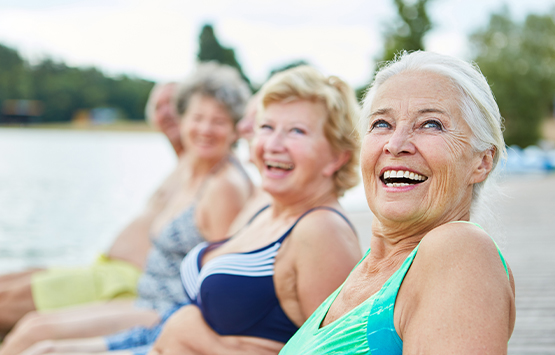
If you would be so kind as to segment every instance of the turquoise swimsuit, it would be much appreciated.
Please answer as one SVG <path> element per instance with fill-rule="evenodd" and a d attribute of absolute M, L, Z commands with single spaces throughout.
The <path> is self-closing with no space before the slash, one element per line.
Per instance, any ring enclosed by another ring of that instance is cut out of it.
<path fill-rule="evenodd" d="M 401 266 L 385 283 L 380 290 L 362 303 L 333 322 L 321 328 L 320 326 L 330 308 L 343 286 L 339 287 L 334 293 L 327 298 L 288 342 L 282 350 L 279 355 L 296 354 L 354 354 L 393 355 L 402 354 L 403 343 L 395 330 L 393 317 L 396 297 L 403 280 L 415 257 L 419 246 L 417 246 L 405 260 Z M 508 271 L 506 263 L 497 245 L 496 246 L 508 277 Z M 371 252 L 368 250 L 364 257 L 359 263 Z"/>

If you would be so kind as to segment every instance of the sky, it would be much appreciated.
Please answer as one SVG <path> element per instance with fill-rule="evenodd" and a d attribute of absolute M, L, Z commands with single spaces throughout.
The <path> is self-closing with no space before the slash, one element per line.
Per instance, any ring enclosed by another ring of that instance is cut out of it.
<path fill-rule="evenodd" d="M 327 75 L 337 75 L 356 88 L 365 85 L 371 78 L 375 60 L 383 47 L 383 32 L 393 21 L 396 15 L 392 0 L 188 0 L 0 0 L 0 43 L 16 49 L 32 63 L 48 56 L 72 66 L 95 66 L 109 75 L 125 74 L 155 81 L 182 80 L 194 67 L 198 50 L 198 37 L 203 24 L 211 23 L 221 44 L 234 49 L 237 58 L 247 76 L 255 83 L 263 84 L 271 70 L 297 60 L 305 60 Z M 426 49 L 467 59 L 472 55 L 468 40 L 469 34 L 487 25 L 491 13 L 507 5 L 515 20 L 522 20 L 528 13 L 545 14 L 555 9 L 555 0 L 432 0 L 427 8 L 434 26 L 425 39 Z"/>

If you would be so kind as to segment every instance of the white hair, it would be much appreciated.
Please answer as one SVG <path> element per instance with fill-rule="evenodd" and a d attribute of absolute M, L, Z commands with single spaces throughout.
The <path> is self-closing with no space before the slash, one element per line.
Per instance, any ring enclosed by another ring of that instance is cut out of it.
<path fill-rule="evenodd" d="M 250 89 L 247 84 L 241 77 L 237 69 L 212 61 L 208 62 L 198 63 L 196 68 L 192 74 L 179 86 L 176 97 L 176 106 L 179 115 L 183 115 L 186 111 L 188 107 L 190 98 L 197 93 L 211 97 L 225 106 L 232 118 L 235 124 L 242 118 L 247 102 L 251 95 Z"/>
<path fill-rule="evenodd" d="M 425 51 L 401 52 L 393 61 L 389 62 L 378 71 L 370 88 L 366 94 L 363 103 L 362 116 L 366 122 L 370 116 L 372 103 L 379 88 L 384 82 L 395 75 L 405 72 L 429 72 L 438 74 L 449 79 L 460 93 L 460 107 L 463 118 L 471 129 L 473 135 L 470 142 L 473 149 L 479 153 L 494 148 L 494 154 L 493 167 L 489 177 L 484 181 L 474 185 L 471 214 L 474 215 L 479 204 L 481 209 L 490 209 L 485 206 L 488 201 L 483 194 L 486 182 L 488 186 L 488 195 L 495 194 L 498 189 L 494 181 L 497 170 L 498 162 L 506 157 L 506 148 L 502 133 L 503 127 L 500 112 L 490 87 L 476 64 L 467 62 L 453 57 Z"/>

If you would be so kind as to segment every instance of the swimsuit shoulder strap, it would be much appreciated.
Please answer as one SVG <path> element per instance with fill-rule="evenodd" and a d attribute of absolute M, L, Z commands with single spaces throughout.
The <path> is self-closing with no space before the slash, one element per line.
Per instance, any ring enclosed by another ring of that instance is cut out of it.
<path fill-rule="evenodd" d="M 302 219 L 307 215 L 312 212 L 316 210 L 320 210 L 322 209 L 327 210 L 333 212 L 337 214 L 345 220 L 356 235 L 358 236 L 358 235 L 355 228 L 348 218 L 346 216 L 336 209 L 332 207 L 324 206 L 319 206 L 311 209 L 310 209 L 302 214 L 293 224 L 284 234 L 277 242 L 283 242 L 285 239 L 291 232 L 299 222 Z"/>

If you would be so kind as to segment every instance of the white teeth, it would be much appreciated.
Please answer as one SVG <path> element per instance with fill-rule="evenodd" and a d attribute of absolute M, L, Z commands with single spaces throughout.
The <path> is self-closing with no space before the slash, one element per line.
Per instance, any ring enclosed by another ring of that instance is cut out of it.
<path fill-rule="evenodd" d="M 294 166 L 293 164 L 287 163 L 278 162 L 272 161 L 267 161 L 266 164 L 269 167 L 279 168 L 281 169 L 288 170 L 292 170 Z"/>
<path fill-rule="evenodd" d="M 389 184 L 385 184 L 389 187 L 397 187 L 408 186 L 411 184 L 405 183 L 387 183 Z"/>
<path fill-rule="evenodd" d="M 384 179 L 395 178 L 405 178 L 417 181 L 423 181 L 427 179 L 426 177 L 413 172 L 400 170 L 398 171 L 392 170 L 388 170 L 390 171 L 385 171 L 383 177 Z"/>

